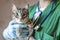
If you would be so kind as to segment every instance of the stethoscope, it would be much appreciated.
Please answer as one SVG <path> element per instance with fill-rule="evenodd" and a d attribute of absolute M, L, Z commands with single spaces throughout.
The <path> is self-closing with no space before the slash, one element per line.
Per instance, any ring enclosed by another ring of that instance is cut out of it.
<path fill-rule="evenodd" d="M 38 28 L 38 29 L 42 27 L 41 26 L 51 13 L 53 8 L 54 2 L 54 0 L 52 0 L 52 1 L 49 13 L 43 18 L 41 22 L 39 22 L 38 26 L 37 24 Z M 40 11 L 41 12 L 39 16 L 40 18 L 42 14 L 42 12 L 39 7 L 39 1 L 38 4 L 38 11 Z M 41 40 L 43 40 L 43 38 L 44 32 L 41 38 Z M 37 22 L 39 18 L 38 18 L 36 22 Z"/>
<path fill-rule="evenodd" d="M 38 26 L 41 26 L 51 13 L 53 8 L 54 2 L 54 0 L 52 0 L 52 1 L 49 13 L 43 18 L 41 22 L 39 22 Z M 41 18 L 42 12 L 39 7 L 39 1 L 38 3 L 38 11 L 40 12 L 39 16 L 36 21 L 37 22 L 39 18 L 40 16 Z M 35 22 L 35 24 L 36 24 L 36 23 Z"/>

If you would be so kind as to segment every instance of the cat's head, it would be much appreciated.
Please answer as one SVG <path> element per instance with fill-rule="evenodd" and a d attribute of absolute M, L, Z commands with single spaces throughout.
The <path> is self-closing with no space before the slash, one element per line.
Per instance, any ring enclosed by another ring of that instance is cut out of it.
<path fill-rule="evenodd" d="M 26 17 L 27 18 L 29 14 L 27 5 L 23 8 L 17 8 L 13 3 L 12 11 L 15 18 L 19 18 L 20 22 L 21 20 L 26 21 Z"/>

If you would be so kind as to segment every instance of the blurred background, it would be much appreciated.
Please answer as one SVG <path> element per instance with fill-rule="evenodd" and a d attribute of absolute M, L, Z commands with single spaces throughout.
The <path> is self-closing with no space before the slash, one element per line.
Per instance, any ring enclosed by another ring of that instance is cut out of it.
<path fill-rule="evenodd" d="M 11 7 L 12 9 L 12 3 L 13 3 L 18 7 L 24 7 L 24 5 L 29 4 L 30 6 L 35 4 L 35 3 L 39 1 L 35 0 L 0 0 L 0 40 L 4 40 L 3 35 L 2 37 L 3 30 L 7 27 L 9 22 L 12 18 L 11 19 L 12 12 Z"/>

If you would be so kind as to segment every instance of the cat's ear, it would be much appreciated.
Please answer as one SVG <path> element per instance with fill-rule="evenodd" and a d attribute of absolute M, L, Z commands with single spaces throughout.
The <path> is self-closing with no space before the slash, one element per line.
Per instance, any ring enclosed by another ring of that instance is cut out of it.
<path fill-rule="evenodd" d="M 26 6 L 25 4 L 25 9 L 28 9 L 29 8 L 29 4 L 27 4 Z"/>
<path fill-rule="evenodd" d="M 12 4 L 12 12 L 15 13 L 17 12 L 17 9 L 15 4 Z"/>

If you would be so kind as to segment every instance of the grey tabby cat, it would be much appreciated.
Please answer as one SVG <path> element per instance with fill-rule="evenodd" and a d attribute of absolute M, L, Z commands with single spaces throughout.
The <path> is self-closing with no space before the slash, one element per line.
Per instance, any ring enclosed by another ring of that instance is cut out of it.
<path fill-rule="evenodd" d="M 29 19 L 28 15 L 29 17 L 28 6 L 24 7 L 26 8 L 16 8 L 16 7 L 13 3 L 12 13 L 13 11 L 13 19 L 15 17 L 20 19 L 16 21 L 18 22 L 14 23 L 15 24 L 27 24 L 28 27 L 26 28 L 20 28 L 16 29 L 16 35 L 18 36 L 22 36 L 23 32 L 21 32 L 25 29 L 27 29 L 29 33 L 28 34 L 27 36 L 23 38 L 23 37 L 19 39 L 22 40 L 35 40 L 32 35 L 33 33 L 33 26 L 34 20 L 33 19 Z M 23 34 L 23 36 L 24 36 L 24 35 Z"/>

